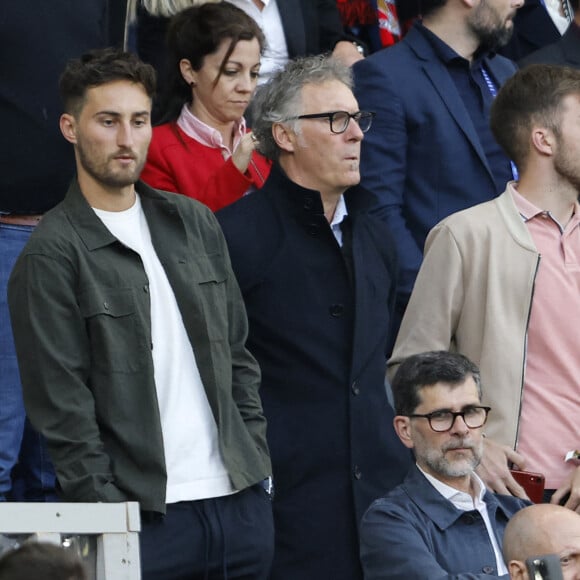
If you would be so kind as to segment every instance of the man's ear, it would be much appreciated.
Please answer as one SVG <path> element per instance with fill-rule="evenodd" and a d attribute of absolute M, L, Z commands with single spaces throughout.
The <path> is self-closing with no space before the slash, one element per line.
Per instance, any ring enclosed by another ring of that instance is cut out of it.
<path fill-rule="evenodd" d="M 556 137 L 553 131 L 545 127 L 534 127 L 532 131 L 531 142 L 532 147 L 539 153 L 543 155 L 548 155 L 550 156 L 554 154 L 554 146 L 556 143 Z"/>
<path fill-rule="evenodd" d="M 272 134 L 275 141 L 281 150 L 288 152 L 293 152 L 295 151 L 297 136 L 293 129 L 282 123 L 274 123 L 272 126 Z"/>
<path fill-rule="evenodd" d="M 63 113 L 60 118 L 60 129 L 65 139 L 71 143 L 75 144 L 77 143 L 76 130 L 76 121 L 73 115 L 67 113 Z"/>
<path fill-rule="evenodd" d="M 393 422 L 394 428 L 398 436 L 402 442 L 407 448 L 412 449 L 414 445 L 412 437 L 411 430 L 410 418 L 405 416 L 399 415 L 395 415 Z"/>
<path fill-rule="evenodd" d="M 511 560 L 508 564 L 508 569 L 510 576 L 510 580 L 529 580 L 529 578 L 525 564 L 526 563 L 516 560 Z"/>

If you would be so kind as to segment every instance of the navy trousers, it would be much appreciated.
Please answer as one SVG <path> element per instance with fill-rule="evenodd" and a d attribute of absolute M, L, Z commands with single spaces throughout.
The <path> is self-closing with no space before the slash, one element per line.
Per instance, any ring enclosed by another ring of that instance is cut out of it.
<path fill-rule="evenodd" d="M 264 580 L 268 578 L 274 550 L 274 530 L 271 501 L 260 484 L 232 495 L 213 499 L 182 502 L 167 505 L 167 514 L 163 517 L 151 517 L 144 513 L 140 540 L 142 580 Z"/>

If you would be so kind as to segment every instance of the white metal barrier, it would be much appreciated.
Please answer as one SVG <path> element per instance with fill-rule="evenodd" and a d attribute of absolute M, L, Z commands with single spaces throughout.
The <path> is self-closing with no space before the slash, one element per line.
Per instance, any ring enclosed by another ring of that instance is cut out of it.
<path fill-rule="evenodd" d="M 45 541 L 67 546 L 75 542 L 85 548 L 78 553 L 87 566 L 89 577 L 99 580 L 141 580 L 138 532 L 141 530 L 139 506 L 138 502 L 116 503 L 34 503 L 0 502 L 0 534 L 24 536 L 37 541 Z M 81 553 L 89 551 L 88 546 L 96 546 L 96 553 Z"/>

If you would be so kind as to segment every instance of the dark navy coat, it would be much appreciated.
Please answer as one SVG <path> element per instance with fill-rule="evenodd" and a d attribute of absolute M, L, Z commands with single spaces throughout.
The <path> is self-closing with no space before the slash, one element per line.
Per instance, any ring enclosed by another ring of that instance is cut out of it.
<path fill-rule="evenodd" d="M 506 46 L 502 47 L 499 52 L 506 57 L 520 64 L 521 60 L 532 53 L 559 40 L 562 36 L 549 14 L 542 0 L 525 0 L 524 5 L 517 10 L 513 23 L 514 27 L 512 37 Z"/>
<path fill-rule="evenodd" d="M 268 440 L 272 456 L 276 493 L 274 505 L 276 532 L 276 551 L 272 579 L 355 580 L 362 577 L 358 553 L 358 522 L 372 501 L 402 481 L 410 463 L 410 456 L 395 434 L 392 426 L 393 414 L 384 389 L 385 354 L 394 297 L 396 264 L 394 248 L 382 221 L 366 212 L 370 194 L 358 186 L 345 193 L 352 233 L 352 263 L 355 278 L 349 278 L 349 268 L 324 216 L 320 193 L 293 184 L 276 164 L 262 190 L 245 197 L 216 214 L 223 228 L 251 323 L 248 346 L 262 368 L 261 395 L 268 424 Z"/>
<path fill-rule="evenodd" d="M 571 24 L 565 33 L 559 40 L 540 49 L 530 54 L 519 63 L 521 67 L 527 66 L 529 64 L 550 64 L 580 68 L 580 28 L 575 24 Z"/>

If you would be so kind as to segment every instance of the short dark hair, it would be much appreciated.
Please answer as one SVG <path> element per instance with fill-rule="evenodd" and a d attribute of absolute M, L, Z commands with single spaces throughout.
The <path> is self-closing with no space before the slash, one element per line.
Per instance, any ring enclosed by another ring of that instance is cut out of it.
<path fill-rule="evenodd" d="M 182 105 L 191 101 L 191 88 L 181 74 L 180 61 L 187 58 L 196 72 L 202 68 L 205 57 L 216 52 L 223 41 L 229 38 L 230 44 L 219 69 L 218 80 L 221 75 L 227 61 L 239 42 L 257 39 L 261 50 L 265 47 L 265 38 L 257 22 L 242 10 L 227 2 L 200 4 L 178 12 L 170 21 L 167 36 L 169 64 L 169 80 L 162 108 L 164 122 L 178 118 Z"/>
<path fill-rule="evenodd" d="M 442 382 L 453 386 L 463 384 L 468 377 L 472 377 L 478 389 L 478 394 L 481 400 L 481 387 L 480 372 L 477 366 L 462 354 L 445 351 L 430 351 L 408 357 L 399 367 L 392 382 L 392 388 L 396 413 L 400 415 L 411 415 L 421 403 L 420 391 L 425 387 L 433 386 L 438 383 Z"/>
<path fill-rule="evenodd" d="M 134 54 L 115 48 L 106 48 L 91 51 L 76 59 L 70 60 L 61 76 L 59 86 L 65 112 L 72 114 L 76 116 L 82 108 L 88 89 L 121 80 L 126 80 L 143 86 L 148 96 L 152 99 L 156 88 L 156 73 L 152 66 L 144 63 Z"/>
<path fill-rule="evenodd" d="M 87 580 L 88 576 L 82 562 L 74 553 L 62 547 L 44 542 L 29 542 L 14 550 L 5 553 L 0 559 L 0 580 L 37 580 L 41 578 L 45 580 Z"/>
<path fill-rule="evenodd" d="M 542 64 L 532 64 L 517 72 L 502 86 L 492 105 L 490 117 L 491 129 L 498 143 L 517 166 L 520 172 L 524 170 L 528 159 L 530 143 L 530 134 L 534 124 L 539 124 L 552 130 L 556 135 L 560 134 L 562 102 L 565 97 L 575 94 L 580 94 L 580 70 L 561 66 Z"/>
<path fill-rule="evenodd" d="M 447 2 L 447 0 L 419 0 L 419 3 L 421 14 L 424 17 L 434 12 L 438 9 L 444 6 Z"/>

